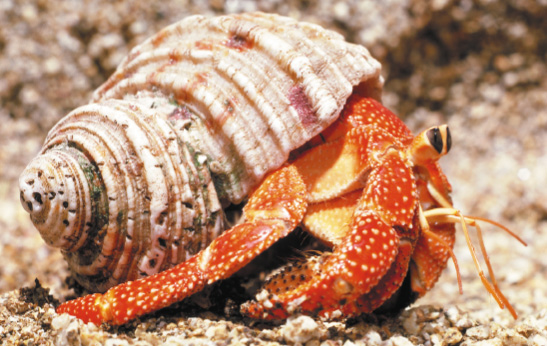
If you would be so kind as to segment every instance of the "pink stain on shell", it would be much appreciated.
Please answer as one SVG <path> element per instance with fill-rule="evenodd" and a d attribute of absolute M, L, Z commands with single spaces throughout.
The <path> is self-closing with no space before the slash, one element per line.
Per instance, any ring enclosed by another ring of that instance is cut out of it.
<path fill-rule="evenodd" d="M 172 113 L 169 115 L 168 119 L 173 121 L 182 120 L 187 120 L 191 118 L 191 112 L 185 106 L 181 106 L 174 109 Z"/>
<path fill-rule="evenodd" d="M 301 85 L 297 84 L 291 88 L 288 95 L 288 99 L 297 112 L 304 126 L 309 126 L 316 123 L 317 119 L 316 115 L 313 110 L 305 93 Z"/>

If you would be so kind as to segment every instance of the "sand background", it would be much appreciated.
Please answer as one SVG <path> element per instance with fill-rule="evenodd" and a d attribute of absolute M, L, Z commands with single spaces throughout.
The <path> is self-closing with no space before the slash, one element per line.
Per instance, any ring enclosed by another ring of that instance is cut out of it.
<path fill-rule="evenodd" d="M 0 0 L 0 261 L 0 340 L 5 344 L 184 344 L 250 344 L 403 345 L 420 344 L 547 345 L 547 173 L 547 2 L 527 0 L 436 1 L 221 1 L 165 1 L 152 4 L 136 1 L 87 0 L 83 1 Z M 472 261 L 461 235 L 455 249 L 462 271 L 464 295 L 458 293 L 455 272 L 451 263 L 436 287 L 401 316 L 388 319 L 361 318 L 344 323 L 328 323 L 304 317 L 276 325 L 260 325 L 250 321 L 229 319 L 201 311 L 153 315 L 121 328 L 84 326 L 76 320 L 55 315 L 50 306 L 38 307 L 19 301 L 19 288 L 32 286 L 36 277 L 56 298 L 67 296 L 67 267 L 58 251 L 46 247 L 19 203 L 17 177 L 40 148 L 48 130 L 72 109 L 87 102 L 93 90 L 106 80 L 130 48 L 165 26 L 190 14 L 214 15 L 253 10 L 273 12 L 317 23 L 341 33 L 350 41 L 365 45 L 382 64 L 386 82 L 383 103 L 400 115 L 414 132 L 436 124 L 449 123 L 453 138 L 453 149 L 441 163 L 453 186 L 454 204 L 467 214 L 495 219 L 518 233 L 530 246 L 524 247 L 498 229 L 484 226 L 485 241 L 502 289 L 521 317 L 515 321 L 487 295 L 473 269 Z"/>

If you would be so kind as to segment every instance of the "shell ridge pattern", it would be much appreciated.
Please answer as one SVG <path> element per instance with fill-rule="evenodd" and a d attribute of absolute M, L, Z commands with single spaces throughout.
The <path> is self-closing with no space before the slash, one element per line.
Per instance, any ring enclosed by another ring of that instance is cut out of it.
<path fill-rule="evenodd" d="M 205 86 L 202 82 L 195 82 L 175 77 L 182 72 L 177 70 L 154 75 L 158 79 L 152 82 L 159 90 L 165 90 L 164 93 L 168 94 L 170 89 L 181 90 L 193 90 L 192 94 L 185 96 L 184 102 L 174 100 L 177 105 L 171 106 L 172 110 L 168 114 L 178 113 L 177 108 L 183 107 L 190 113 L 196 117 L 193 117 L 195 128 L 198 131 L 196 139 L 192 140 L 193 146 L 198 148 L 205 153 L 218 153 L 223 155 L 216 155 L 221 159 L 213 159 L 210 161 L 219 161 L 226 167 L 227 175 L 233 175 L 232 182 L 232 186 L 238 186 L 233 182 L 241 179 L 238 169 L 243 169 L 246 165 L 242 164 L 240 157 L 232 154 L 234 150 L 232 141 L 228 138 L 226 133 L 219 128 L 216 123 L 211 121 L 211 117 L 202 115 L 208 114 L 213 106 L 212 102 L 216 101 L 219 96 L 218 94 L 211 95 L 211 89 L 210 85 Z M 214 103 L 216 111 L 222 116 L 226 107 L 224 104 Z M 134 97 L 129 96 L 124 99 L 133 99 Z M 199 125 L 195 122 L 201 122 L 204 126 Z M 204 141 L 203 137 L 210 138 Z"/>
<path fill-rule="evenodd" d="M 280 134 L 290 135 L 291 123 L 286 124 L 279 115 L 289 111 L 290 105 L 279 88 L 267 76 L 259 72 L 253 64 L 253 55 L 248 57 L 233 50 L 229 50 L 228 55 L 232 57 L 230 70 L 226 69 L 229 65 L 219 60 L 219 70 L 226 70 L 227 77 L 230 83 L 235 86 L 240 93 L 239 97 L 233 97 L 237 101 L 232 103 L 235 107 L 246 106 L 239 112 L 234 112 L 234 119 L 245 119 L 245 123 L 235 126 L 252 129 L 238 132 L 244 132 L 254 136 L 253 150 L 242 149 L 255 159 L 249 160 L 249 166 L 254 169 L 254 176 L 260 177 L 269 167 L 281 165 L 286 154 L 291 151 L 290 142 Z M 284 100 L 276 105 L 272 105 L 265 96 L 265 92 L 269 96 L 274 96 L 273 99 Z M 256 168 L 264 158 L 270 160 L 258 172 Z M 234 68 L 233 64 L 237 64 L 243 68 Z"/>
<path fill-rule="evenodd" d="M 325 52 L 324 48 L 315 41 L 316 37 L 309 37 L 303 33 L 301 33 L 298 38 L 298 45 L 304 47 L 308 53 L 306 54 L 312 62 L 312 66 L 316 66 L 315 72 L 322 81 L 336 80 L 346 78 L 342 71 L 334 61 L 338 61 L 345 54 L 341 54 L 344 50 L 340 52 L 335 51 L 330 55 Z M 338 99 L 352 92 L 352 88 L 350 84 L 337 87 L 331 83 L 326 83 L 325 86 L 331 94 L 335 95 L 335 98 Z M 329 112 L 329 110 L 318 110 L 317 112 L 321 114 L 322 113 Z"/>
<path fill-rule="evenodd" d="M 105 118 L 111 123 L 116 125 L 112 134 L 113 141 L 118 136 L 124 140 L 117 145 L 119 156 L 126 156 L 127 146 L 135 156 L 131 161 L 140 163 L 139 175 L 142 176 L 141 189 L 137 185 L 136 190 L 140 190 L 139 195 L 148 195 L 149 191 L 159 190 L 164 184 L 151 178 L 148 166 L 154 166 L 157 162 L 148 148 L 151 147 L 148 135 L 148 128 L 143 126 L 139 117 L 134 114 L 132 108 L 120 106 L 120 102 L 110 102 L 97 110 L 97 114 L 105 114 Z M 115 188 L 126 186 L 122 180 L 126 177 L 130 177 L 124 165 L 113 165 L 114 171 L 108 175 L 104 179 L 109 202 L 109 223 L 103 243 L 102 253 L 104 257 L 98 267 L 104 268 L 113 263 L 118 263 L 120 256 L 111 257 L 121 252 L 122 246 L 131 244 L 126 243 L 126 235 L 130 229 L 118 227 L 119 220 L 127 216 L 127 210 L 130 210 L 130 206 L 126 204 L 128 200 L 126 195 L 124 199 L 119 195 L 127 193 L 122 189 Z M 141 237 L 140 241 L 133 244 L 141 244 L 139 253 L 143 253 L 148 246 L 150 235 L 150 225 L 148 215 L 157 196 L 141 199 L 144 203 L 141 205 L 142 215 L 137 215 L 140 219 L 139 225 Z M 122 263 L 127 259 L 140 257 L 131 256 L 131 248 L 126 248 L 125 257 L 121 257 Z M 112 182 L 111 179 L 115 179 L 119 182 Z M 108 147 L 113 147 L 110 142 Z M 123 268 L 124 264 L 117 267 Z"/>
<path fill-rule="evenodd" d="M 174 77 L 167 77 L 173 65 L 178 74 L 184 59 L 180 59 L 180 54 L 190 54 L 195 59 L 188 59 L 190 64 L 195 64 L 197 59 L 206 65 L 206 61 L 201 61 L 212 54 L 206 49 L 226 49 L 222 43 L 233 35 L 250 42 L 252 49 L 247 49 L 246 54 L 256 54 L 263 59 L 254 59 L 256 62 L 268 57 L 274 62 L 278 61 L 279 67 L 288 76 L 292 76 L 287 81 L 295 77 L 299 79 L 298 85 L 303 86 L 303 93 L 308 99 L 310 104 L 316 104 L 309 113 L 319 115 L 316 121 L 321 121 L 321 114 L 326 114 L 331 117 L 339 112 L 343 103 L 330 98 L 334 92 L 331 87 L 331 83 L 322 81 L 316 74 L 321 72 L 322 68 L 321 64 L 314 69 L 311 62 L 306 56 L 314 55 L 310 51 L 303 48 L 307 45 L 298 43 L 302 35 L 299 31 L 293 35 L 286 34 L 288 25 L 300 27 L 295 20 L 283 20 L 281 25 L 272 25 L 271 16 L 267 15 L 245 17 L 253 21 L 243 21 L 232 18 L 213 19 L 203 24 L 214 34 L 206 37 L 204 42 L 198 41 L 203 38 L 204 28 L 192 33 L 192 38 L 186 46 L 177 45 L 176 51 L 165 50 L 161 55 L 176 56 L 177 63 L 155 72 L 148 78 L 146 83 L 154 85 L 161 79 L 166 95 L 171 87 L 177 95 L 183 90 L 191 90 L 192 80 L 179 78 L 175 81 L 169 81 Z M 251 158 L 243 161 L 247 167 L 247 172 L 240 176 L 236 174 L 234 178 L 228 185 L 237 195 L 231 198 L 234 202 L 238 202 L 250 187 L 264 175 L 272 167 L 278 166 L 287 159 L 290 149 L 275 155 L 275 146 L 263 144 L 265 139 L 253 145 L 248 143 L 247 137 L 243 136 L 238 138 L 238 142 L 242 142 L 243 147 L 235 144 L 239 149 L 236 153 L 224 152 L 216 157 L 232 157 L 242 153 Z M 298 114 L 289 105 L 289 111 L 282 111 L 276 114 L 283 114 L 282 122 L 286 124 L 284 132 L 279 132 L 278 137 L 290 139 L 282 142 L 284 147 L 292 148 L 296 145 L 301 145 L 317 131 L 313 129 L 318 125 L 313 125 L 307 130 L 301 126 Z M 158 49 L 183 34 L 189 34 L 187 30 L 179 29 L 173 34 L 167 29 L 160 34 L 162 38 L 160 44 L 153 39 L 149 40 L 147 44 L 156 44 Z M 143 65 L 139 57 L 132 56 L 132 60 L 122 65 L 122 70 L 128 68 L 126 72 L 137 73 L 134 69 L 134 65 Z M 365 60 L 368 53 L 365 48 L 352 48 L 358 53 L 352 53 L 361 60 Z M 344 93 L 351 93 L 351 84 L 346 82 L 340 90 L 341 100 Z M 269 155 L 264 155 L 259 149 L 262 145 L 267 146 Z M 194 97 L 188 100 L 194 102 L 200 94 L 199 89 L 193 92 Z M 238 181 L 250 182 L 240 187 L 240 193 L 234 190 L 239 186 Z M 235 163 L 226 166 L 225 171 L 234 171 Z M 332 42 L 331 35 L 325 34 L 329 39 L 328 45 L 337 45 Z M 145 43 L 140 49 L 140 54 L 146 54 Z M 145 69 L 143 73 L 156 67 L 154 63 Z M 189 25 L 190 20 L 180 22 L 179 26 Z M 149 55 L 150 61 L 157 62 L 156 56 Z M 216 110 L 220 113 L 221 107 L 212 107 L 209 111 Z M 199 66 L 192 66 L 195 70 L 204 72 Z M 302 52 L 292 50 L 293 45 L 299 48 Z M 177 85 L 181 82 L 187 81 L 190 85 Z M 274 131 L 269 131 L 267 137 L 273 137 Z M 191 47 L 192 42 L 199 43 L 198 47 Z M 238 124 L 233 126 L 240 131 L 242 127 Z M 289 88 L 283 94 L 290 92 L 290 85 L 282 88 Z M 321 33 L 315 36 L 320 38 L 325 35 Z M 347 77 L 340 73 L 345 79 L 351 77 L 354 73 Z M 212 153 L 216 151 L 206 150 L 203 152 Z M 273 159 L 264 162 L 265 157 Z M 211 104 L 204 102 L 205 108 Z M 259 26 L 263 23 L 268 23 L 263 27 Z M 318 27 L 311 26 L 316 31 Z M 321 47 L 321 41 L 316 46 Z M 184 71 L 191 71 L 190 67 Z M 256 127 L 257 121 L 252 125 Z M 342 38 L 335 35 L 336 39 Z M 273 113 L 267 118 L 272 118 Z M 333 55 L 339 54 L 333 51 Z M 274 97 L 278 99 L 282 99 L 278 96 Z"/>
<path fill-rule="evenodd" d="M 150 143 L 150 128 L 143 117 L 133 113 L 129 107 L 130 103 L 127 101 L 122 101 L 110 100 L 106 104 L 94 105 L 89 105 L 79 109 L 82 112 L 88 117 L 93 114 L 107 114 L 109 123 L 117 125 L 114 127 L 116 134 L 109 135 L 110 130 L 104 126 L 104 121 L 98 121 L 96 120 L 91 122 L 82 120 L 80 127 L 86 126 L 86 129 L 97 134 L 101 133 L 101 138 L 108 138 L 108 144 L 102 144 L 113 150 L 118 153 L 113 156 L 117 162 L 125 162 L 128 158 L 124 153 L 123 147 L 130 148 L 129 150 L 135 153 L 142 149 L 138 146 L 145 147 L 162 147 L 156 143 Z M 118 265 L 115 269 L 112 277 L 116 279 L 122 278 L 128 266 L 135 266 L 128 263 L 128 259 L 142 257 L 137 255 L 140 251 L 131 248 L 131 241 L 126 239 L 123 251 L 118 240 L 108 238 L 115 236 L 123 237 L 119 229 L 111 228 L 112 232 L 108 232 L 105 236 L 107 246 L 102 250 L 108 252 L 104 252 L 99 256 L 99 260 L 89 265 L 87 270 L 81 267 L 73 268 L 84 275 L 98 275 L 107 270 L 106 265 L 113 262 L 112 253 L 114 252 L 119 254 Z M 125 177 L 125 183 L 131 183 L 130 175 L 139 176 L 142 169 L 130 173 L 125 170 L 125 165 L 119 165 L 112 168 L 119 172 L 107 174 L 110 178 L 116 180 Z M 110 214 L 111 220 L 118 215 L 121 210 L 133 210 L 138 209 L 129 205 L 126 207 L 122 207 Z M 124 186 L 124 182 L 107 180 L 105 186 Z M 129 133 L 137 128 L 137 133 L 132 137 L 124 139 L 127 135 L 119 132 L 122 128 Z M 120 201 L 115 201 L 118 203 L 127 201 L 132 203 L 134 199 L 128 194 Z M 68 119 L 72 122 L 63 124 L 63 126 L 74 127 L 75 116 L 72 116 Z M 149 238 L 150 236 L 141 233 L 146 232 L 145 228 L 141 227 L 137 233 L 142 237 Z M 136 222 L 128 222 L 127 229 L 129 235 L 131 228 Z M 158 161 L 152 160 L 151 166 L 157 169 Z M 134 243 L 138 244 L 142 242 L 142 239 L 133 239 Z M 136 223 L 139 225 L 144 221 L 146 222 L 147 218 L 143 217 L 141 221 Z M 177 261 L 183 260 L 188 257 L 186 255 L 178 258 Z M 95 159 L 100 162 L 106 160 L 104 157 Z M 117 142 L 118 137 L 122 139 L 117 145 L 111 141 Z M 133 139 L 138 143 L 141 141 L 140 145 L 134 146 Z M 142 187 L 146 187 L 148 183 L 143 180 Z M 204 214 L 207 208 L 203 208 L 200 214 Z M 138 186 L 128 191 L 139 190 Z M 138 132 L 140 128 L 145 129 L 145 132 Z M 185 184 L 173 183 L 182 186 L 190 186 Z M 162 138 L 156 136 L 155 138 L 156 142 Z M 203 233 L 208 241 L 207 231 Z M 126 173 L 120 173 L 119 169 L 123 169 Z M 126 192 L 123 189 L 116 193 Z M 145 207 L 146 210 L 153 209 L 149 207 Z M 148 246 L 143 246 L 143 251 Z M 93 131 L 96 126 L 100 127 Z M 112 191 L 111 187 L 106 189 Z M 148 253 L 155 254 L 149 250 Z M 187 251 L 181 248 L 180 251 Z M 193 186 L 198 186 L 201 184 L 196 184 Z M 142 267 L 139 271 L 143 271 Z"/>
<path fill-rule="evenodd" d="M 163 269 L 169 266 L 176 264 L 180 259 L 178 253 L 180 249 L 175 244 L 176 240 L 182 238 L 183 221 L 181 217 L 177 218 L 177 215 L 184 215 L 189 213 L 182 211 L 182 205 L 185 193 L 182 189 L 188 185 L 188 178 L 186 170 L 182 169 L 178 170 L 176 168 L 179 163 L 180 158 L 178 156 L 180 150 L 175 131 L 167 122 L 158 121 L 157 124 L 167 141 L 167 149 L 165 152 L 166 158 L 165 160 L 167 165 L 163 168 L 167 170 L 166 177 L 173 177 L 174 181 L 169 182 L 169 187 L 172 191 L 168 205 L 171 206 L 167 215 L 167 221 L 164 221 L 168 227 L 155 237 L 153 244 L 159 251 L 166 252 L 165 249 L 172 249 L 171 254 L 164 263 Z"/>
<path fill-rule="evenodd" d="M 60 163 L 57 164 L 73 168 L 72 171 L 82 171 L 73 165 L 74 156 L 60 152 L 60 146 L 64 145 L 66 138 L 63 136 L 56 137 L 61 141 L 50 141 L 49 145 L 53 149 L 44 155 L 52 155 L 57 156 L 51 161 Z M 53 192 L 50 185 L 48 188 L 50 197 L 54 195 L 59 196 L 64 195 L 64 191 L 70 191 L 66 187 Z M 66 225 L 66 228 L 61 237 L 64 239 L 68 239 L 67 231 L 68 233 L 73 225 L 73 223 L 69 221 L 69 225 Z M 91 215 L 88 216 L 88 210 L 92 208 L 89 205 L 85 213 L 85 221 L 86 227 L 90 221 L 91 223 Z M 70 198 L 67 198 L 63 204 L 64 210 L 70 210 L 72 207 L 69 202 Z M 87 184 L 82 184 L 82 186 L 84 190 L 84 195 L 88 196 L 91 192 L 89 190 L 89 185 L 86 187 L 83 186 Z M 76 251 L 81 246 L 75 246 L 71 248 L 63 248 L 63 251 Z M 62 219 L 65 213 L 61 213 L 58 209 L 53 212 L 57 213 Z M 73 137 L 76 141 L 83 137 L 75 133 Z M 55 226 L 49 223 L 42 225 L 47 229 Z M 84 228 L 86 236 L 82 237 L 81 241 L 86 241 L 88 229 Z M 79 204 L 82 203 L 81 198 L 76 197 Z M 52 221 L 57 219 L 48 219 Z M 53 197 L 49 198 L 53 200 Z"/>
<path fill-rule="evenodd" d="M 146 140 L 140 143 L 130 136 L 129 140 L 137 144 L 136 153 L 146 154 L 146 157 L 141 157 L 145 167 L 149 167 L 145 172 L 145 176 L 149 187 L 150 205 L 150 245 L 137 266 L 138 270 L 146 273 L 150 275 L 155 272 L 159 271 L 165 259 L 165 252 L 158 249 L 158 238 L 168 239 L 167 230 L 167 223 L 159 221 L 166 213 L 170 204 L 167 195 L 164 191 L 168 191 L 172 185 L 167 180 L 170 176 L 164 173 L 164 168 L 167 163 L 166 158 L 161 154 L 166 152 L 162 138 L 157 132 L 152 129 L 154 122 L 147 122 L 148 119 L 135 115 L 135 120 L 139 122 L 140 127 L 147 130 L 143 134 L 135 133 L 136 136 Z M 143 150 L 139 150 L 138 145 L 143 145 Z"/>
<path fill-rule="evenodd" d="M 98 231 L 105 235 L 101 240 L 102 248 L 100 253 L 93 260 L 82 263 L 77 255 L 73 260 L 69 260 L 69 264 L 72 269 L 83 275 L 100 275 L 101 271 L 106 271 L 108 263 L 111 263 L 111 258 L 114 250 L 120 256 L 118 244 L 123 233 L 113 231 L 114 227 L 110 227 L 106 232 Z M 82 133 L 85 128 L 86 133 L 101 133 L 103 139 L 107 139 L 108 147 L 112 147 L 112 136 L 108 136 L 108 131 L 104 124 L 96 121 L 85 121 L 94 114 L 100 113 L 105 108 L 100 106 L 86 106 L 82 115 L 77 113 L 72 116 L 67 117 L 66 129 L 80 128 L 80 131 L 70 135 L 70 141 L 84 145 L 90 145 L 85 143 L 93 138 Z M 119 179 L 115 179 L 121 175 L 114 174 L 103 176 L 102 180 L 105 187 L 104 194 L 114 189 L 114 187 L 120 185 Z M 120 201 L 115 203 L 109 200 L 107 210 L 111 216 L 112 209 L 116 209 L 114 205 L 119 203 L 123 205 L 127 199 L 122 190 L 117 193 L 123 195 Z M 96 157 L 100 163 L 109 160 L 104 157 Z M 57 140 L 69 140 L 62 135 L 57 137 Z M 64 252 L 65 258 L 69 257 L 70 252 Z M 88 154 L 101 155 L 100 151 Z M 55 137 L 49 143 L 53 144 L 56 142 Z M 106 224 L 112 221 L 111 217 Z M 92 146 L 98 144 L 91 144 Z"/>
<path fill-rule="evenodd" d="M 246 68 L 250 71 L 246 73 L 241 69 L 231 68 L 229 77 L 241 92 L 239 96 L 242 99 L 248 100 L 249 105 L 246 109 L 250 108 L 252 109 L 250 118 L 261 119 L 261 122 L 257 121 L 253 123 L 260 127 L 258 138 L 260 143 L 264 136 L 268 131 L 272 130 L 272 139 L 266 138 L 272 142 L 280 153 L 286 152 L 291 150 L 289 141 L 284 140 L 279 134 L 284 133 L 289 133 L 289 129 L 279 116 L 282 107 L 283 111 L 288 110 L 288 104 L 279 104 L 275 105 L 271 104 L 265 96 L 265 92 L 269 95 L 273 93 L 280 98 L 282 94 L 280 89 L 255 67 L 250 64 L 252 61 L 252 56 L 248 58 L 231 50 L 227 52 L 239 66 L 250 65 Z M 266 150 L 262 149 L 262 154 L 267 154 Z M 243 102 L 238 102 L 238 107 Z M 242 110 L 243 114 L 248 113 Z M 277 107 L 278 111 L 274 111 Z"/>
<path fill-rule="evenodd" d="M 241 98 L 240 87 L 233 80 L 234 69 L 230 65 L 224 64 L 222 60 L 215 63 L 214 67 L 216 74 L 219 78 L 208 80 L 208 85 L 204 88 L 204 92 L 208 92 L 213 89 L 218 92 L 211 97 L 213 102 L 209 107 L 212 117 L 221 128 L 223 133 L 228 137 L 235 148 L 233 155 L 240 157 L 247 169 L 253 171 L 252 176 L 258 176 L 270 166 L 267 161 L 269 157 L 275 156 L 275 152 L 270 152 L 270 156 L 265 155 L 267 152 L 267 148 L 271 149 L 277 147 L 270 138 L 263 138 L 260 141 L 257 134 L 266 132 L 266 127 L 264 123 L 260 121 L 255 112 L 247 112 L 239 106 Z M 253 129 L 253 131 L 243 130 L 245 129 Z"/>
<path fill-rule="evenodd" d="M 237 72 L 242 75 L 244 70 L 254 70 L 253 61 L 261 61 L 260 57 L 254 57 L 261 53 L 269 53 L 259 44 L 262 42 L 267 42 L 272 44 L 272 46 L 290 46 L 282 38 L 270 33 L 266 29 L 258 27 L 255 23 L 227 20 L 222 23 L 228 27 L 228 31 L 233 37 L 237 37 L 251 43 L 253 50 L 245 50 L 246 55 L 241 54 L 236 54 L 233 49 L 228 49 L 227 54 L 236 59 L 244 59 L 247 54 L 249 64 L 241 64 Z M 269 167 L 278 166 L 284 162 L 289 151 L 289 143 L 282 146 L 283 151 L 277 151 L 273 148 L 279 147 L 276 140 L 273 141 L 269 138 L 274 136 L 255 136 L 255 143 L 245 143 L 248 147 L 240 147 L 238 152 L 245 153 L 250 157 L 248 167 L 252 169 L 252 176 L 261 179 L 267 171 Z M 264 113 L 263 111 L 262 115 L 255 113 L 248 117 L 248 124 L 235 124 L 236 131 L 241 133 L 245 132 L 251 135 L 262 132 L 264 135 L 268 130 L 268 119 L 278 116 L 276 113 Z M 262 78 L 263 74 L 255 74 L 251 73 L 247 76 L 255 76 L 259 78 L 257 86 L 268 85 L 270 81 L 268 79 Z M 295 129 L 294 125 L 297 119 L 296 118 L 294 124 L 288 123 L 285 129 L 286 136 L 292 136 L 293 132 L 290 129 Z M 282 94 L 278 94 L 275 99 L 286 101 L 286 97 Z M 269 54 L 261 57 L 269 57 L 271 61 L 275 63 L 275 55 Z M 224 70 L 221 65 L 228 65 L 221 60 L 219 62 L 219 69 Z M 246 112 L 242 112 L 235 120 L 242 119 Z M 237 84 L 237 79 L 230 78 L 230 83 Z M 252 127 L 253 131 L 243 131 L 241 130 Z M 262 163 L 265 158 L 270 160 L 266 164 Z M 230 59 L 230 63 L 232 64 L 238 60 Z M 271 72 L 278 74 L 275 69 Z M 288 106 L 288 101 L 283 103 Z M 258 121 L 261 117 L 263 121 Z M 278 78 L 283 79 L 282 75 Z"/>
<path fill-rule="evenodd" d="M 291 42 L 286 42 L 288 36 L 283 37 L 274 34 L 279 27 L 272 25 L 271 18 L 258 16 L 254 17 L 245 16 L 247 20 L 251 19 L 253 22 L 236 23 L 228 30 L 252 45 L 253 49 L 244 50 L 249 56 L 248 60 L 254 62 L 243 66 L 251 71 L 258 71 L 249 75 L 255 76 L 259 90 L 264 90 L 265 100 L 279 100 L 276 104 L 269 103 L 272 107 L 272 112 L 268 109 L 262 109 L 261 115 L 270 126 L 270 135 L 278 137 L 278 142 L 282 143 L 284 151 L 278 160 L 285 162 L 287 153 L 292 150 L 293 143 L 297 143 L 303 140 L 302 132 L 298 131 L 298 115 L 294 113 L 286 96 L 287 91 L 292 87 L 294 82 L 289 84 L 287 78 L 288 73 L 286 68 L 270 68 L 280 63 L 279 57 L 264 48 L 262 42 L 276 41 L 277 45 L 290 45 Z M 295 21 L 283 17 L 282 24 L 289 24 Z M 271 126 L 273 124 L 281 124 L 276 126 Z M 267 75 L 262 71 L 268 71 Z M 281 162 L 276 162 L 277 166 Z"/>
<path fill-rule="evenodd" d="M 58 216 L 55 218 L 49 218 L 46 223 L 40 225 L 41 228 L 45 228 L 56 227 L 61 222 L 67 220 L 69 224 L 62 233 L 55 237 L 50 237 L 44 238 L 49 245 L 61 247 L 64 250 L 68 251 L 80 248 L 86 240 L 85 230 L 84 224 L 91 221 L 91 207 L 81 205 L 83 204 L 78 197 L 76 201 L 68 199 L 67 205 L 63 203 L 63 209 L 56 205 L 57 209 L 52 212 Z M 89 187 L 85 184 L 76 184 L 78 179 L 82 177 L 83 172 L 77 168 L 78 164 L 75 160 L 74 156 L 54 148 L 51 152 L 44 154 L 50 157 L 54 167 L 63 165 L 70 173 L 65 173 L 65 178 L 70 177 L 74 177 L 75 182 L 65 179 L 67 186 L 67 191 L 70 191 L 71 185 L 75 187 L 75 191 L 82 191 L 85 195 L 89 195 Z M 86 210 L 83 212 L 84 217 L 80 218 L 80 222 L 76 224 L 77 219 L 75 213 L 71 213 L 71 210 L 80 211 L 82 207 Z M 73 232 L 79 232 L 74 235 Z M 55 174 L 55 170 L 51 173 Z"/>

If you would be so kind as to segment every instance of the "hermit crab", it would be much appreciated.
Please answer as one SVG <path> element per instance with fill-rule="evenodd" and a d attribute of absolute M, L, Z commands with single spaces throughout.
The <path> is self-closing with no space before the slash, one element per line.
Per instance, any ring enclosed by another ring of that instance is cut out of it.
<path fill-rule="evenodd" d="M 483 283 L 502 308 L 516 313 L 498 288 L 481 241 L 492 284 L 481 271 L 466 228 L 472 224 L 481 234 L 477 221 L 495 222 L 463 215 L 451 205 L 451 187 L 437 162 L 451 147 L 450 131 L 446 125 L 426 129 L 414 137 L 402 121 L 379 103 L 383 81 L 380 75 L 380 65 L 364 47 L 345 42 L 340 35 L 311 24 L 271 14 L 254 13 L 208 18 L 194 15 L 166 28 L 134 49 L 107 82 L 96 91 L 90 103 L 71 112 L 51 130 L 41 151 L 20 176 L 21 202 L 47 243 L 61 249 L 76 280 L 89 290 L 101 292 L 61 304 L 57 312 L 66 312 L 89 322 L 120 324 L 184 299 L 214 282 L 229 277 L 299 226 L 331 250 L 308 253 L 303 259 L 292 261 L 273 272 L 254 300 L 240 306 L 243 314 L 260 319 L 281 319 L 300 313 L 340 318 L 408 304 L 432 288 L 452 256 L 456 222 L 461 224 Z M 244 203 L 242 218 L 234 226 L 226 223 L 226 207 Z"/>

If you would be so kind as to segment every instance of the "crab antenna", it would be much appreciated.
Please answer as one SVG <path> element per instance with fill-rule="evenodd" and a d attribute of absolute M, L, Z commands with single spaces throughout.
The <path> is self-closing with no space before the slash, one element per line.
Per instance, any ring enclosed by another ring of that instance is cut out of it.
<path fill-rule="evenodd" d="M 517 315 L 514 309 L 503 294 L 497 285 L 496 281 L 483 241 L 481 232 L 473 218 L 463 216 L 460 211 L 453 208 L 436 208 L 424 212 L 424 216 L 429 220 L 433 219 L 440 222 L 449 222 L 454 223 L 459 221 L 461 223 L 468 247 L 472 256 L 475 267 L 484 286 L 493 297 L 501 308 L 507 307 L 512 316 L 516 319 Z M 468 222 L 474 225 L 478 230 L 478 235 L 481 246 L 481 252 L 487 265 L 489 274 L 492 280 L 493 284 L 490 283 L 486 277 L 481 267 L 477 257 L 476 252 L 470 238 L 467 226 Z"/>
<path fill-rule="evenodd" d="M 485 222 L 491 224 L 500 228 L 510 235 L 518 241 L 525 246 L 529 245 L 521 238 L 515 233 L 508 228 L 497 222 L 486 218 L 475 216 L 464 216 L 469 224 L 475 226 L 477 220 Z M 468 221 L 473 221 L 471 222 Z"/>
<path fill-rule="evenodd" d="M 447 222 L 453 222 L 451 223 L 459 222 L 460 217 L 459 214 L 455 214 L 451 211 L 456 210 L 451 207 L 446 207 L 444 208 L 439 208 L 433 209 L 426 211 L 428 220 L 435 219 L 436 221 Z M 468 216 L 462 215 L 466 223 L 471 226 L 476 227 L 478 221 L 482 221 L 493 225 L 503 230 L 525 246 L 529 245 L 525 241 L 512 231 L 498 222 L 485 218 L 474 216 Z M 434 211 L 442 211 L 438 213 L 428 213 Z M 444 212 L 442 212 L 443 209 L 448 209 Z M 436 217 L 440 217 L 439 221 Z"/>
<path fill-rule="evenodd" d="M 498 286 L 490 260 L 484 244 L 484 240 L 482 235 L 482 231 L 478 223 L 475 223 L 474 227 L 476 228 L 479 241 L 480 248 L 486 263 L 488 269 L 489 275 L 492 281 L 492 284 L 497 291 L 501 292 L 501 291 Z"/>
<path fill-rule="evenodd" d="M 494 288 L 487 279 L 483 272 L 477 257 L 468 232 L 466 223 L 464 218 L 462 214 L 458 211 L 457 211 L 460 217 L 462 226 L 464 230 L 464 234 L 466 238 L 466 241 L 471 252 L 474 263 L 482 282 L 485 287 L 492 295 L 498 303 L 502 309 L 506 306 L 511 314 L 515 319 L 518 317 L 516 313 L 506 298 L 496 285 Z M 486 256 L 485 260 L 488 264 L 488 256 Z"/>

